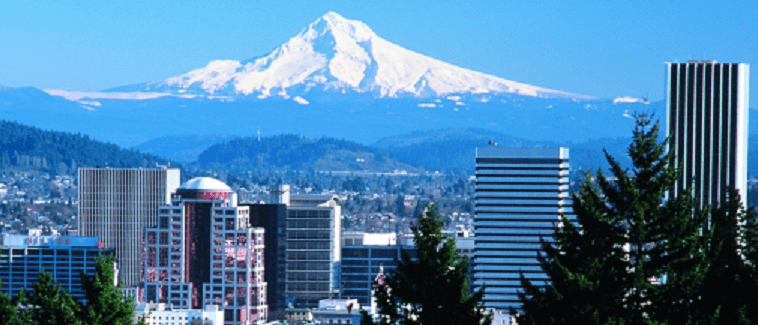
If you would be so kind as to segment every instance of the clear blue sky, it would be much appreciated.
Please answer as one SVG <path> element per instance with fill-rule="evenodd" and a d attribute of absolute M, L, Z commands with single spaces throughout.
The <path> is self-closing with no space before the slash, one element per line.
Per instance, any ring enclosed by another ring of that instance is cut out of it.
<path fill-rule="evenodd" d="M 4 1 L 0 15 L 0 85 L 92 91 L 118 86 L 164 79 L 204 66 L 211 60 L 224 59 L 243 60 L 266 54 L 289 39 L 326 12 L 334 11 L 349 19 L 363 21 L 381 37 L 403 47 L 455 65 L 512 80 L 548 88 L 607 98 L 627 95 L 660 100 L 664 94 L 664 62 L 684 62 L 691 59 L 714 59 L 720 62 L 744 62 L 752 65 L 751 83 L 754 87 L 750 107 L 758 107 L 758 20 L 758 1 L 510 1 L 506 0 L 486 1 L 317 1 L 109 1 Z"/>

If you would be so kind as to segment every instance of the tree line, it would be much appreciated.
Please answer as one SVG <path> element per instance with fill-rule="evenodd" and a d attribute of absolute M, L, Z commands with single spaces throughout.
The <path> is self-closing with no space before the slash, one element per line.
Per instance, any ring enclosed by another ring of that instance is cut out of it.
<path fill-rule="evenodd" d="M 48 131 L 8 121 L 0 120 L 0 168 L 5 168 L 11 166 L 25 167 L 39 169 L 59 174 L 74 173 L 78 167 L 93 167 L 97 166 L 118 168 L 135 167 L 149 167 L 158 164 L 165 165 L 170 162 L 166 159 L 147 154 L 131 149 L 123 149 L 116 145 L 95 140 L 86 135 L 54 131 Z"/>
<path fill-rule="evenodd" d="M 239 138 L 213 145 L 201 153 L 198 157 L 198 164 L 202 166 L 236 170 L 265 170 L 269 169 L 280 170 L 284 169 L 305 171 L 317 169 L 324 170 L 357 170 L 390 171 L 394 169 L 402 169 L 417 168 L 399 163 L 390 155 L 382 151 L 350 141 L 325 137 L 317 139 L 309 139 L 297 135 L 287 134 L 258 139 L 253 137 Z"/>
<path fill-rule="evenodd" d="M 54 282 L 51 274 L 43 271 L 31 290 L 22 289 L 19 294 L 11 299 L 7 294 L 0 293 L 0 319 L 6 325 L 27 325 L 31 324 L 44 325 L 130 325 L 134 323 L 135 305 L 133 297 L 126 297 L 115 285 L 114 255 L 103 255 L 98 258 L 95 267 L 96 273 L 92 276 L 87 276 L 82 273 L 82 285 L 84 289 L 86 302 L 76 300 L 64 289 Z M 140 324 L 144 324 L 144 319 L 140 319 Z"/>
<path fill-rule="evenodd" d="M 519 325 L 544 324 L 758 324 L 758 222 L 758 215 L 742 206 L 739 193 L 733 190 L 724 193 L 718 206 L 699 209 L 690 189 L 678 197 L 666 197 L 681 174 L 673 155 L 659 139 L 659 126 L 647 114 L 639 114 L 628 151 L 633 166 L 627 169 L 606 152 L 610 175 L 599 172 L 588 176 L 571 196 L 575 220 L 563 215 L 550 238 L 543 238 L 538 258 L 548 281 L 534 284 L 521 275 L 520 307 L 511 309 L 510 313 Z M 441 233 L 442 222 L 432 207 L 421 216 L 413 230 L 419 258 L 411 261 L 404 253 L 396 271 L 376 277 L 373 291 L 377 300 L 378 314 L 374 317 L 365 313 L 362 324 L 490 324 L 492 315 L 484 311 L 482 300 L 487 285 L 473 293 L 468 286 L 468 261 L 451 250 L 453 239 Z"/>

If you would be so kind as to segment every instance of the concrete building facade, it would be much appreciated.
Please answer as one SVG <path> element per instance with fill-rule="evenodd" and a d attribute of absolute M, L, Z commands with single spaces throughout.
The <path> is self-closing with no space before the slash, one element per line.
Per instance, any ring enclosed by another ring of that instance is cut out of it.
<path fill-rule="evenodd" d="M 286 232 L 287 240 L 285 278 L 285 295 L 288 302 L 297 307 L 316 308 L 319 300 L 338 296 L 338 274 L 341 251 L 340 239 L 341 233 L 341 201 L 337 195 L 283 195 L 279 203 L 287 204 Z"/>
<path fill-rule="evenodd" d="M 79 203 L 78 236 L 97 236 L 106 248 L 116 248 L 116 258 L 121 266 L 121 284 L 126 287 L 137 287 L 140 281 L 142 229 L 146 227 L 153 227 L 157 220 L 158 206 L 170 204 L 171 195 L 180 184 L 180 173 L 179 169 L 161 168 L 79 168 Z"/>
<path fill-rule="evenodd" d="M 682 168 L 682 175 L 669 195 L 674 197 L 682 193 L 690 186 L 700 209 L 707 205 L 715 206 L 725 199 L 729 188 L 735 188 L 741 196 L 743 205 L 747 208 L 747 164 L 749 93 L 749 65 L 742 63 L 717 63 L 713 61 L 690 61 L 686 63 L 667 63 L 667 132 L 670 137 L 669 148 L 675 155 L 674 163 Z"/>
<path fill-rule="evenodd" d="M 536 285 L 544 284 L 547 279 L 537 260 L 537 253 L 541 248 L 540 237 L 550 241 L 561 214 L 571 215 L 569 191 L 569 153 L 567 148 L 526 148 L 485 147 L 476 149 L 476 187 L 474 229 L 473 286 L 476 291 L 486 284 L 483 301 L 486 308 L 500 310 L 520 307 L 517 293 L 521 288 L 520 277 L 521 273 Z"/>

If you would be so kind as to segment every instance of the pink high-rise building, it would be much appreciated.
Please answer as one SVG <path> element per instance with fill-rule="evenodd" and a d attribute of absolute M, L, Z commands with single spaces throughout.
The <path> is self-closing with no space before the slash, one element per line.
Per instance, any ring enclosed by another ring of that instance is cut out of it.
<path fill-rule="evenodd" d="M 154 228 L 145 228 L 143 242 L 144 263 L 143 268 L 143 300 L 148 302 L 173 304 L 173 308 L 201 308 L 206 305 L 219 305 L 224 311 L 225 324 L 231 325 L 264 323 L 267 319 L 266 284 L 264 280 L 264 229 L 249 227 L 249 207 L 237 206 L 237 197 L 227 185 L 213 178 L 203 177 L 193 179 L 181 185 L 171 199 L 171 206 L 161 206 L 158 211 L 158 221 Z"/>

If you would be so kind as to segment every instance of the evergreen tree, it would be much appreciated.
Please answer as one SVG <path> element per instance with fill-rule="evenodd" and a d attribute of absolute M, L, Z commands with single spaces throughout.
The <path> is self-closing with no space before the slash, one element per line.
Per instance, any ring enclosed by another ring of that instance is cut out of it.
<path fill-rule="evenodd" d="M 714 209 L 711 218 L 711 225 L 713 229 L 713 238 L 711 244 L 708 248 L 708 257 L 711 264 L 701 294 L 703 298 L 699 307 L 714 314 L 718 313 L 717 324 L 743 324 L 758 323 L 758 299 L 754 294 L 758 288 L 758 271 L 756 267 L 758 247 L 758 215 L 752 210 L 745 210 L 741 203 L 740 195 L 733 189 L 720 206 Z"/>
<path fill-rule="evenodd" d="M 37 282 L 33 287 L 32 295 L 26 302 L 31 320 L 38 325 L 77 325 L 82 323 L 77 318 L 75 314 L 78 310 L 78 307 L 69 293 L 53 282 L 52 274 L 42 271 Z"/>
<path fill-rule="evenodd" d="M 0 291 L 0 318 L 3 322 L 3 324 L 12 325 L 20 325 L 28 323 L 28 321 L 26 321 L 21 317 L 24 315 L 19 315 L 18 310 L 17 312 L 18 302 L 16 301 L 12 301 L 8 295 Z M 0 279 L 0 286 L 2 286 L 2 282 Z"/>
<path fill-rule="evenodd" d="M 405 325 L 418 324 L 456 324 L 487 325 L 491 324 L 490 315 L 486 314 L 481 302 L 483 290 L 471 293 L 469 288 L 468 261 L 466 257 L 459 255 L 455 249 L 455 239 L 441 233 L 444 221 L 437 213 L 435 205 L 431 204 L 420 216 L 417 225 L 412 227 L 417 251 L 417 259 L 412 259 L 404 252 L 396 270 L 375 282 L 374 294 L 376 297 L 379 317 L 378 324 L 401 324 Z M 363 324 L 376 324 L 368 314 L 363 312 Z"/>
<path fill-rule="evenodd" d="M 82 305 L 79 314 L 79 318 L 84 324 L 91 325 L 132 325 L 135 311 L 135 305 L 133 297 L 125 297 L 123 293 L 115 286 L 115 276 L 114 263 L 115 259 L 113 255 L 104 255 L 97 258 L 96 273 L 91 277 L 83 276 L 83 286 L 85 290 L 85 296 L 87 301 L 86 306 Z"/>
<path fill-rule="evenodd" d="M 588 178 L 573 196 L 573 209 L 576 216 L 576 225 L 563 216 L 561 226 L 557 227 L 554 242 L 543 241 L 544 255 L 540 255 L 541 264 L 550 281 L 546 288 L 538 288 L 522 277 L 523 292 L 519 293 L 523 307 L 518 319 L 519 324 L 692 324 L 710 321 L 713 315 L 694 308 L 699 300 L 699 291 L 708 267 L 706 249 L 709 233 L 701 233 L 708 211 L 693 213 L 695 207 L 691 195 L 685 194 L 665 200 L 665 192 L 672 188 L 678 176 L 678 168 L 672 164 L 672 153 L 666 151 L 666 142 L 658 143 L 659 126 L 644 114 L 636 116 L 637 122 L 628 152 L 634 168 L 626 170 L 606 152 L 606 157 L 611 167 L 612 179 L 598 171 L 596 183 Z"/>

